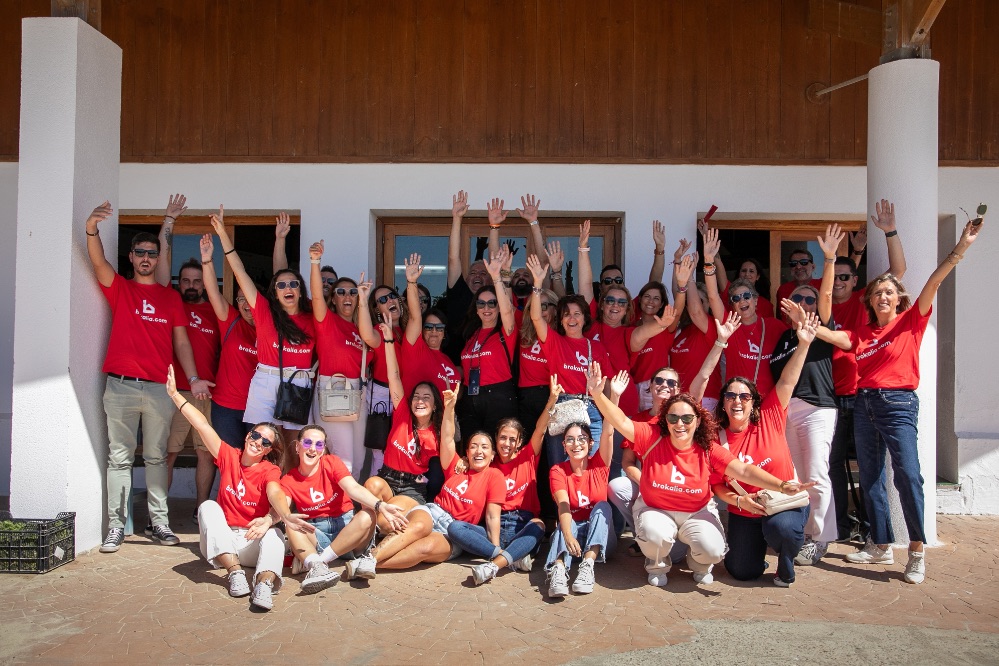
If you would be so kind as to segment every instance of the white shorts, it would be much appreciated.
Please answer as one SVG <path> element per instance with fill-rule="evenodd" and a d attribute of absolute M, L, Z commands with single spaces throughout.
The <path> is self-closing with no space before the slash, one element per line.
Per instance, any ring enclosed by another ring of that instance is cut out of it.
<path fill-rule="evenodd" d="M 249 388 L 246 407 L 243 418 L 245 422 L 252 424 L 263 422 L 271 422 L 289 430 L 299 430 L 303 425 L 290 422 L 281 421 L 274 418 L 274 411 L 280 378 L 275 374 L 260 371 L 258 365 L 258 369 L 253 376 Z M 300 386 L 311 386 L 311 380 L 305 373 L 301 373 L 294 378 L 293 383 Z M 310 422 L 314 422 L 314 415 L 310 413 Z"/>

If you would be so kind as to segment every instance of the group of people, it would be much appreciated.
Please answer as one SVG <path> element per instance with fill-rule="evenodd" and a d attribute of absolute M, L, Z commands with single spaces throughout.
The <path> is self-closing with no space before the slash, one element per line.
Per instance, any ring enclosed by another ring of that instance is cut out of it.
<path fill-rule="evenodd" d="M 634 298 L 618 265 L 603 266 L 594 282 L 587 221 L 579 227 L 576 294 L 566 292 L 561 245 L 543 238 L 537 198 L 526 194 L 517 212 L 530 229 L 526 267 L 512 271 L 513 253 L 499 239 L 508 215 L 500 198 L 488 202 L 488 255 L 465 267 L 461 257 L 461 224 L 469 206 L 466 192 L 453 196 L 446 294 L 435 303 L 421 282 L 421 255 L 405 259 L 406 289 L 338 275 L 325 261 L 322 240 L 309 246 L 309 280 L 288 265 L 284 244 L 291 222 L 285 213 L 277 218 L 273 276 L 265 290 L 253 282 L 234 247 L 220 207 L 200 245 L 201 257 L 182 264 L 177 291 L 169 286 L 173 225 L 186 209 L 183 195 L 171 195 L 159 236 L 136 234 L 128 256 L 135 276 L 125 280 L 104 257 L 99 225 L 113 213 L 106 201 L 86 221 L 88 253 L 112 312 L 104 402 L 109 432 L 108 533 L 100 551 L 116 552 L 121 546 L 140 422 L 149 506 L 148 536 L 166 545 L 178 543 L 167 516 L 171 463 L 193 429 L 201 552 L 215 567 L 227 569 L 229 593 L 268 610 L 281 583 L 284 553 L 290 549 L 305 592 L 317 592 L 340 580 L 331 563 L 343 558 L 346 578 L 374 579 L 378 569 L 403 569 L 469 554 L 485 560 L 471 569 L 474 584 L 484 584 L 505 570 L 530 571 L 552 527 L 545 567 L 549 597 L 566 597 L 574 561 L 573 593 L 592 592 L 595 571 L 629 524 L 650 585 L 664 587 L 673 564 L 685 558 L 697 584 L 710 585 L 718 562 L 737 580 L 763 576 L 768 546 L 779 555 L 772 583 L 785 588 L 795 582 L 795 566 L 816 564 L 832 542 L 849 535 L 843 458 L 855 446 L 871 538 L 849 562 L 891 564 L 893 555 L 884 466 L 889 451 L 910 539 L 907 582 L 924 580 L 923 492 L 916 447 L 918 351 L 937 289 L 975 240 L 981 228 L 969 222 L 954 250 L 930 277 L 914 304 L 900 283 L 906 267 L 891 203 L 882 200 L 871 219 L 887 241 L 890 268 L 857 292 L 857 263 L 867 245 L 865 230 L 850 235 L 851 256 L 837 256 L 847 236 L 834 224 L 817 240 L 824 256 L 821 277 L 814 278 L 814 257 L 804 248 L 790 254 L 791 281 L 778 288 L 777 311 L 760 293 L 761 265 L 748 257 L 731 283 L 722 262 L 718 231 L 701 222 L 702 258 L 685 239 L 674 254 L 669 288 L 665 283 L 665 228 L 653 223 L 653 268 Z M 335 382 L 362 396 L 351 415 L 329 419 L 317 399 L 306 416 L 290 420 L 284 403 L 287 384 L 309 390 Z M 213 262 L 217 242 L 238 284 L 233 304 L 222 297 Z M 217 469 L 219 497 L 208 499 Z M 256 567 L 252 585 L 241 567 Z M 727 531 L 718 507 L 727 507 Z"/>

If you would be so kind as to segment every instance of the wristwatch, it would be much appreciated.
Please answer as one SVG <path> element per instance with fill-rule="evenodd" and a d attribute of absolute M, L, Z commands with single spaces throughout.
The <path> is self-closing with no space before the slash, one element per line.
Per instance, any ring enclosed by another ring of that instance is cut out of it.
<path fill-rule="evenodd" d="M 188 380 L 190 384 L 192 384 L 200 379 L 200 377 L 196 375 L 194 375 L 190 377 L 189 376 Z"/>

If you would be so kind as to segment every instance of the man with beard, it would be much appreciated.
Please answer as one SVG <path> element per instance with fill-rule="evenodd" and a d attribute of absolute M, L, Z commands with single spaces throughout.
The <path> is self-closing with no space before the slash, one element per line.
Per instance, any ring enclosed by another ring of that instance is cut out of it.
<path fill-rule="evenodd" d="M 127 500 L 131 491 L 132 468 L 140 423 L 142 428 L 148 507 L 152 522 L 151 537 L 163 545 L 174 545 L 180 542 L 170 529 L 168 515 L 166 449 L 170 420 L 176 409 L 166 391 L 167 369 L 171 362 L 179 363 L 197 398 L 210 395 L 210 384 L 197 376 L 182 303 L 177 293 L 156 283 L 154 272 L 159 259 L 160 244 L 156 237 L 148 233 L 138 233 L 132 240 L 128 257 L 135 275 L 129 281 L 118 274 L 105 256 L 98 225 L 113 214 L 110 202 L 104 201 L 86 220 L 87 250 L 102 292 L 110 305 L 112 316 L 110 336 L 103 369 L 107 376 L 103 401 L 107 418 L 109 445 L 107 484 L 109 530 L 100 552 L 117 552 L 124 540 Z"/>

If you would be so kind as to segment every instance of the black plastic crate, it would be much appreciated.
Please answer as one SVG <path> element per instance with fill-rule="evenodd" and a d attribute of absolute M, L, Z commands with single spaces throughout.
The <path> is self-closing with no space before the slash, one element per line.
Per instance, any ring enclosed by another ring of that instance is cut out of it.
<path fill-rule="evenodd" d="M 8 514 L 0 516 L 0 573 L 44 573 L 75 559 L 75 512 L 63 512 L 53 519 L 10 519 Z"/>

